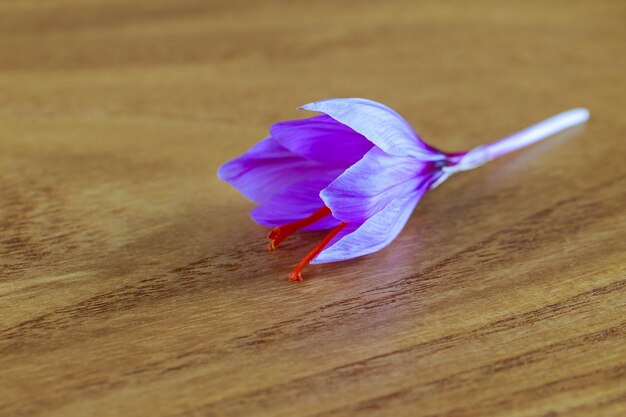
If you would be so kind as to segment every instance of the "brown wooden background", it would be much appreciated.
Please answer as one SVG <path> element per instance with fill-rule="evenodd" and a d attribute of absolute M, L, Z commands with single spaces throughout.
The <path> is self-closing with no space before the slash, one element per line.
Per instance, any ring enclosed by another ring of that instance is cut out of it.
<path fill-rule="evenodd" d="M 353 416 L 626 416 L 626 23 L 626 4 L 622 1 L 309 1 L 1 0 L 0 5 L 0 415 L 111 416 Z M 401 236 L 387 250 L 358 260 L 309 268 L 303 284 L 287 283 L 287 273 L 322 235 L 298 235 L 273 254 L 266 251 L 266 229 L 252 223 L 247 214 L 252 205 L 214 175 L 218 166 L 264 137 L 271 122 L 304 116 L 295 107 L 320 98 L 365 96 L 397 108 L 427 141 L 446 150 L 460 150 L 491 141 L 565 109 L 586 105 L 593 115 L 587 125 L 453 179 L 424 198 Z"/>

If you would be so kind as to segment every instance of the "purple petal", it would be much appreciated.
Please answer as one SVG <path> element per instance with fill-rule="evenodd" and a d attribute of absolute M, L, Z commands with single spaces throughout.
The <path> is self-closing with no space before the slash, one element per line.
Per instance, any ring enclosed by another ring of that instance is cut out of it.
<path fill-rule="evenodd" d="M 343 171 L 339 169 L 334 169 L 326 172 L 322 175 L 314 179 L 305 180 L 291 185 L 281 192 L 273 196 L 251 211 L 251 215 L 256 222 L 268 226 L 277 226 L 289 223 L 306 218 L 322 207 L 324 203 L 319 196 L 320 191 L 336 178 Z M 340 224 L 338 220 L 329 215 L 304 229 L 305 230 L 322 230 L 334 227 Z"/>
<path fill-rule="evenodd" d="M 404 119 L 396 112 L 390 108 L 374 101 L 360 98 L 347 98 L 343 99 L 328 99 L 304 105 L 302 109 L 321 112 L 346 125 L 362 135 L 389 154 L 403 156 L 411 155 L 424 160 L 438 160 L 443 159 L 444 155 L 422 141 Z"/>
<path fill-rule="evenodd" d="M 310 161 L 294 154 L 271 138 L 267 138 L 254 146 L 242 155 L 226 163 L 219 168 L 218 173 L 219 178 L 229 183 L 250 200 L 260 203 L 294 183 L 301 181 L 307 178 L 321 175 L 328 169 L 315 161 Z"/>
<path fill-rule="evenodd" d="M 392 200 L 415 191 L 430 175 L 429 167 L 431 163 L 421 161 L 411 157 L 392 156 L 377 148 L 373 148 L 358 162 L 347 170 L 321 192 L 321 198 L 336 218 L 346 222 L 362 222 L 387 206 Z"/>
<path fill-rule="evenodd" d="M 313 264 L 333 262 L 350 259 L 369 254 L 381 250 L 394 240 L 404 227 L 415 207 L 427 188 L 422 188 L 421 190 L 394 200 L 384 209 L 361 224 L 348 224 L 322 252 L 310 262 Z"/>
<path fill-rule="evenodd" d="M 358 161 L 373 145 L 370 141 L 350 128 L 326 115 L 305 119 L 281 122 L 273 125 L 270 129 L 272 138 L 296 155 L 328 165 L 347 167 Z"/>

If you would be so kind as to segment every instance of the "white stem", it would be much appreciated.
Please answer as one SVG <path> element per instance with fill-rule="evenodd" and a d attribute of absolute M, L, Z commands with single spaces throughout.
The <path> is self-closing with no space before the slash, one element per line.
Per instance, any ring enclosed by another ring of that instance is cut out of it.
<path fill-rule="evenodd" d="M 584 108 L 577 108 L 561 113 L 547 119 L 500 140 L 483 146 L 492 160 L 495 158 L 522 148 L 542 140 L 557 133 L 585 122 L 589 119 L 589 111 Z"/>
<path fill-rule="evenodd" d="M 493 159 L 528 146 L 569 128 L 579 125 L 585 122 L 589 119 L 589 111 L 584 108 L 576 108 L 556 115 L 513 134 L 503 139 L 484 145 L 475 148 L 467 152 L 461 159 L 458 164 L 442 168 L 443 175 L 430 187 L 432 188 L 437 187 L 451 175 L 458 172 L 473 169 Z"/>

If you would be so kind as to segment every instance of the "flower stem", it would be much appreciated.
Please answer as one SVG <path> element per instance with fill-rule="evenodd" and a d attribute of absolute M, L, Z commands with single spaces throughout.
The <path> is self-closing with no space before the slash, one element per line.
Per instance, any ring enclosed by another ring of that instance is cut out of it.
<path fill-rule="evenodd" d="M 444 177 L 434 185 L 438 185 L 446 178 L 454 173 L 473 169 L 491 160 L 533 144 L 559 132 L 583 123 L 587 121 L 589 117 L 589 113 L 587 109 L 581 108 L 577 108 L 559 114 L 538 123 L 500 140 L 476 147 L 465 153 L 455 165 L 443 168 Z"/>
<path fill-rule="evenodd" d="M 540 141 L 548 137 L 567 129 L 583 123 L 587 121 L 589 117 L 589 111 L 584 108 L 576 108 L 556 115 L 513 134 L 503 139 L 482 146 L 488 155 L 489 159 L 493 159 Z"/>
<path fill-rule="evenodd" d="M 453 154 L 449 154 L 449 161 L 453 161 L 453 163 L 441 169 L 441 174 L 437 180 L 431 185 L 431 189 L 434 189 L 452 175 L 459 172 L 473 169 L 486 163 L 491 160 L 520 149 L 567 129 L 583 123 L 587 121 L 589 117 L 589 111 L 584 108 L 576 108 L 559 114 L 540 122 L 500 140 L 474 148 L 464 153 Z"/>

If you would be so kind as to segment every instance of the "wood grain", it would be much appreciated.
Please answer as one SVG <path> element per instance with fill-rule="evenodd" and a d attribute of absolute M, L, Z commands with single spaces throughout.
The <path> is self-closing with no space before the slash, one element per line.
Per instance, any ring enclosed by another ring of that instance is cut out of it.
<path fill-rule="evenodd" d="M 52 2 L 0 1 L 0 415 L 5 416 L 562 416 L 626 416 L 626 85 L 626 3 L 619 1 L 343 1 L 57 0 Z M 355 261 L 308 267 L 303 284 L 289 284 L 287 273 L 323 235 L 302 234 L 288 240 L 280 251 L 266 252 L 265 230 L 248 219 L 252 205 L 214 175 L 218 166 L 264 137 L 271 122 L 305 116 L 293 109 L 321 97 L 365 96 L 395 107 L 429 143 L 447 150 L 462 150 L 497 138 L 576 105 L 589 107 L 592 117 L 587 125 L 452 179 L 423 199 L 401 236 L 388 249 Z"/>

